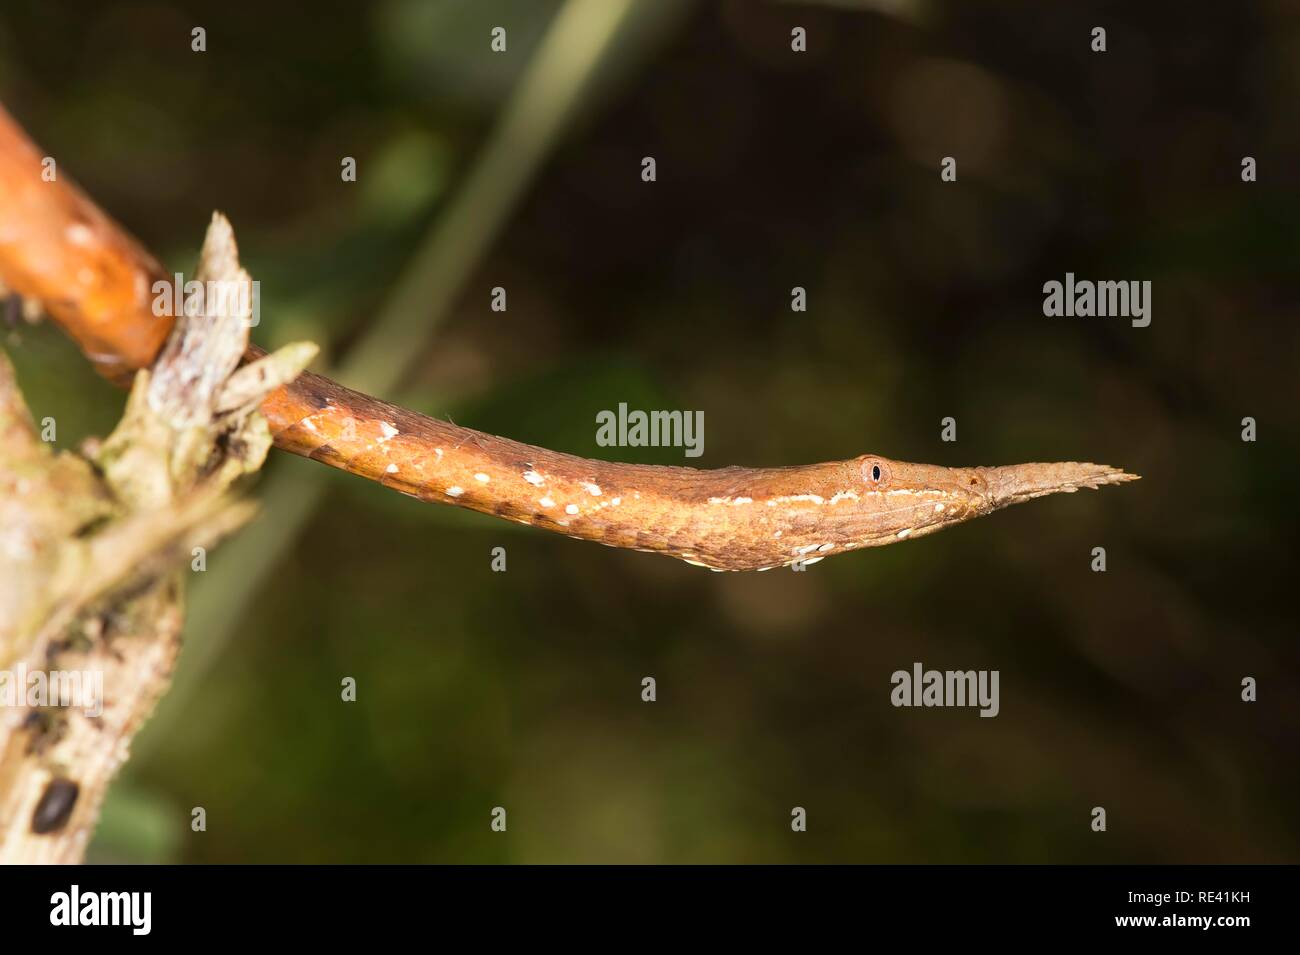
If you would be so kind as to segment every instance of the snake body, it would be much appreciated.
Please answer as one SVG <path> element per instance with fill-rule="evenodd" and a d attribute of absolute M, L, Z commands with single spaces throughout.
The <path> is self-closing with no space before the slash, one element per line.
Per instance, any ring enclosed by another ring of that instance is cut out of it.
<path fill-rule="evenodd" d="M 455 505 L 584 540 L 667 555 L 718 571 L 761 570 L 918 537 L 1033 497 L 1132 480 L 1136 476 L 1104 465 L 1069 463 L 957 468 L 901 462 L 870 454 L 840 461 L 781 468 L 728 467 L 714 470 L 607 462 L 583 458 L 517 442 L 427 417 L 345 388 L 322 376 L 306 373 L 262 405 L 278 446 L 367 478 L 420 500 Z"/>
<path fill-rule="evenodd" d="M 261 407 L 279 448 L 320 460 L 422 500 L 452 504 L 581 539 L 664 554 L 717 570 L 761 570 L 917 537 L 1028 498 L 1130 480 L 1135 476 L 1103 465 L 1069 463 L 1016 465 L 992 468 L 950 468 L 893 461 L 876 455 L 798 467 L 698 469 L 622 464 L 586 459 L 512 441 L 420 415 L 346 388 L 322 376 L 306 373 L 272 393 Z M 155 259 L 63 177 L 46 182 L 41 153 L 0 107 L 0 283 L 42 304 L 108 377 L 126 384 L 135 369 L 150 366 L 173 326 L 171 314 L 154 314 L 152 289 L 169 278 Z M 265 354 L 251 347 L 249 359 Z"/>

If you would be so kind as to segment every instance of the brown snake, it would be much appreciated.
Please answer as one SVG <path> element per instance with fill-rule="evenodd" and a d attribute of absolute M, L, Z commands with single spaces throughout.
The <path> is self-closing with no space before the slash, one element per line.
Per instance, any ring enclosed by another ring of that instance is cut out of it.
<path fill-rule="evenodd" d="M 582 458 L 516 442 L 420 415 L 344 388 L 309 372 L 263 404 L 278 446 L 378 482 L 420 500 L 452 504 L 581 539 L 668 555 L 716 570 L 761 570 L 918 537 L 1034 497 L 1132 480 L 1137 476 L 1103 465 L 1067 463 L 958 468 L 900 462 L 873 455 L 819 464 L 779 468 L 730 467 L 714 470 L 613 463 Z"/>
<path fill-rule="evenodd" d="M 1036 496 L 1134 480 L 1137 476 L 1103 465 L 1066 463 L 957 468 L 905 463 L 871 455 L 835 462 L 784 468 L 731 467 L 715 470 L 609 463 L 538 448 L 432 419 L 350 390 L 322 376 L 306 373 L 271 395 L 262 406 L 279 448 L 335 466 L 422 500 L 451 504 L 606 545 L 666 554 L 717 570 L 760 570 L 918 537 Z M 148 290 L 167 277 L 157 262 L 96 206 L 63 178 L 44 180 L 41 154 L 0 108 L 0 282 L 42 304 L 107 375 L 114 378 L 151 363 L 171 328 L 170 318 L 153 315 Z"/>

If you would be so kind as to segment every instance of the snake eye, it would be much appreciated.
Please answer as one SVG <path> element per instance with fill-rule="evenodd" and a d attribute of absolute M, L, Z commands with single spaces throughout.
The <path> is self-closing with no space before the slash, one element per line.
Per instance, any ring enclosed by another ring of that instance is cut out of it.
<path fill-rule="evenodd" d="M 861 472 L 866 483 L 878 486 L 888 483 L 890 475 L 888 463 L 882 459 L 872 457 L 864 460 L 861 466 Z"/>

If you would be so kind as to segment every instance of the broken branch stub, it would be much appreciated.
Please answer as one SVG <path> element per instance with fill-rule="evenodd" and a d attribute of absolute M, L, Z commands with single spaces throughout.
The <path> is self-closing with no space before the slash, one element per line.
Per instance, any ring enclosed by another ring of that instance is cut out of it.
<path fill-rule="evenodd" d="M 75 862 L 83 857 L 109 782 L 128 754 L 131 740 L 167 687 L 180 644 L 184 562 L 248 520 L 254 507 L 228 494 L 233 480 L 260 467 L 272 440 L 257 409 L 267 392 L 293 378 L 315 354 L 315 346 L 299 343 L 237 370 L 248 343 L 249 315 L 196 301 L 185 309 L 153 368 L 138 372 L 119 427 L 90 456 L 55 450 L 38 439 L 5 357 L 0 353 L 0 714 L 0 862 Z M 247 284 L 228 221 L 214 214 L 196 275 L 204 282 Z"/>

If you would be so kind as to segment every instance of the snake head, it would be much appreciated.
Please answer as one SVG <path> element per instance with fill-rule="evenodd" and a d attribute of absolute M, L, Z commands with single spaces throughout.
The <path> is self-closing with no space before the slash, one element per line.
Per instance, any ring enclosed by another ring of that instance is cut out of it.
<path fill-rule="evenodd" d="M 856 540 L 855 546 L 873 546 L 924 535 L 1013 504 L 1054 493 L 1071 493 L 1082 487 L 1095 487 L 1135 480 L 1138 476 L 1104 465 L 1071 462 L 1026 464 L 994 467 L 954 468 L 890 460 L 876 455 L 865 455 L 851 462 L 860 485 L 861 505 L 855 509 L 848 534 Z"/>

